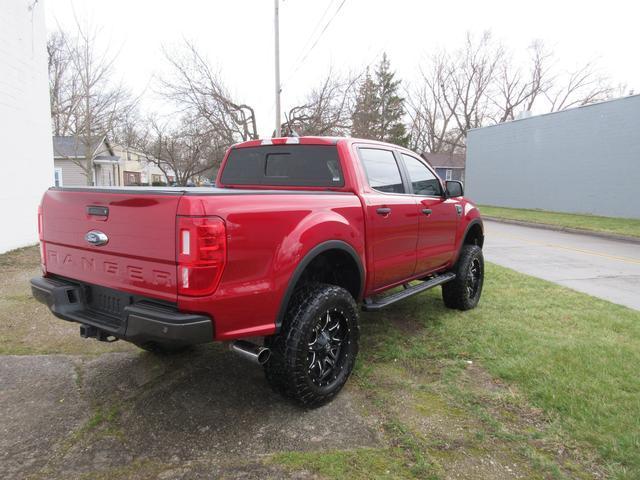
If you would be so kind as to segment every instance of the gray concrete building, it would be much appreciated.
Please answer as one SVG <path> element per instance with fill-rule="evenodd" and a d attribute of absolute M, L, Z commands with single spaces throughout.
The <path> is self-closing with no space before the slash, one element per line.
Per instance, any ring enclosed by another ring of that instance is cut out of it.
<path fill-rule="evenodd" d="M 477 203 L 496 206 L 537 209 L 574 213 L 582 213 L 616 217 L 640 218 L 640 207 L 638 200 L 640 193 L 640 94 L 568 110 L 526 118 L 468 131 L 465 193 Z"/>

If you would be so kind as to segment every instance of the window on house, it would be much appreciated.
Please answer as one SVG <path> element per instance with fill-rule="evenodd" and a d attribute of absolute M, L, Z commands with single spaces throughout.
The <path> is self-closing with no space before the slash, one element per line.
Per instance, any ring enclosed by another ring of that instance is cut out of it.
<path fill-rule="evenodd" d="M 54 168 L 54 186 L 57 187 L 63 187 L 62 169 L 63 168 Z"/>
<path fill-rule="evenodd" d="M 368 148 L 359 148 L 359 154 L 368 178 L 370 186 L 376 190 L 387 193 L 404 193 L 404 188 L 398 166 L 393 152 L 387 150 Z"/>
<path fill-rule="evenodd" d="M 451 169 L 447 169 L 446 172 L 446 176 L 445 178 L 448 182 L 448 180 L 452 180 L 452 171 Z"/>

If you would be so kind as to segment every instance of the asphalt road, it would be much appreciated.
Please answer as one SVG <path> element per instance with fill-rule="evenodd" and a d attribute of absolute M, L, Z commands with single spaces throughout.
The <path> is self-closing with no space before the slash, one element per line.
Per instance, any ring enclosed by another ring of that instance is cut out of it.
<path fill-rule="evenodd" d="M 568 233 L 496 222 L 485 220 L 485 242 L 484 246 L 485 258 L 489 261 L 537 277 L 619 304 L 635 309 L 640 311 L 640 244 L 580 234 Z"/>

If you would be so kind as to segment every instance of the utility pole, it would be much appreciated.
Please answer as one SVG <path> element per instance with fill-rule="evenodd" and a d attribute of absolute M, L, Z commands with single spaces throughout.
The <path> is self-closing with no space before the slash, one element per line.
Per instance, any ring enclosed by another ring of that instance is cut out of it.
<path fill-rule="evenodd" d="M 274 15 L 275 37 L 275 96 L 276 94 L 275 103 L 276 125 L 275 131 L 277 137 L 281 137 L 281 110 L 280 97 L 281 87 L 280 80 L 279 35 L 279 0 L 274 0 L 274 4 L 275 10 Z"/>

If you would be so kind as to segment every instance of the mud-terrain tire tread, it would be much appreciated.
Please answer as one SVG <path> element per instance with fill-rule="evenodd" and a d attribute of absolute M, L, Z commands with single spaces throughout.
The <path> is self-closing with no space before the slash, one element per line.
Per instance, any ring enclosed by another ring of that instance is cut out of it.
<path fill-rule="evenodd" d="M 355 301 L 348 291 L 338 286 L 319 283 L 310 283 L 304 285 L 294 293 L 280 333 L 265 339 L 265 343 L 272 351 L 272 356 L 264 367 L 267 380 L 273 390 L 308 408 L 318 407 L 331 401 L 340 391 L 349 377 L 354 365 L 358 350 L 358 339 L 359 335 L 358 322 L 359 310 Z M 306 360 L 307 351 L 306 342 L 310 329 L 315 326 L 315 312 L 322 310 L 323 306 L 336 302 L 343 303 L 351 332 L 346 361 L 344 368 L 345 372 L 329 390 L 312 385 L 308 379 Z"/>
<path fill-rule="evenodd" d="M 452 271 L 456 274 L 456 278 L 442 285 L 442 296 L 444 303 L 447 308 L 465 311 L 475 308 L 479 301 L 482 291 L 484 280 L 484 262 L 482 249 L 476 245 L 464 244 L 457 262 Z M 466 285 L 467 274 L 475 258 L 480 259 L 481 272 L 480 283 L 476 295 L 472 298 L 469 297 Z"/>

